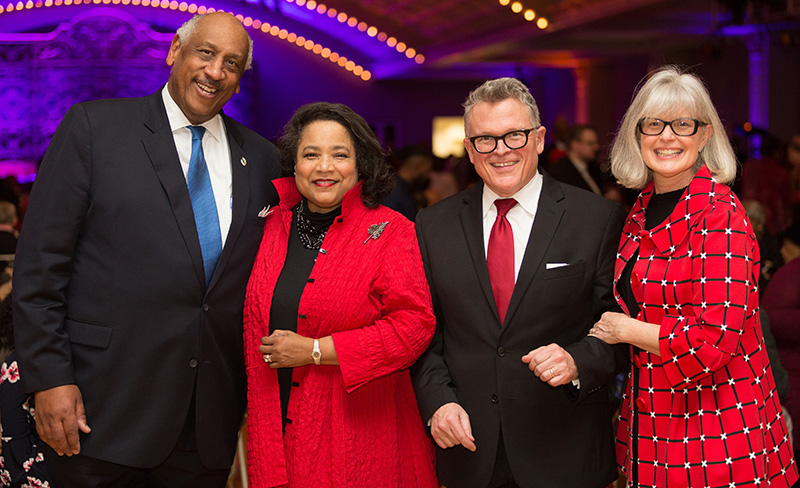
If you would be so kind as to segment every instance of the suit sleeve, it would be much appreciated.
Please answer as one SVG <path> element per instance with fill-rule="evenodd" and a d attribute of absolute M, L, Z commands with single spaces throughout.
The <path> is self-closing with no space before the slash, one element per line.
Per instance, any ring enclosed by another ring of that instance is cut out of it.
<path fill-rule="evenodd" d="M 576 400 L 580 402 L 596 390 L 609 383 L 616 374 L 624 370 L 629 363 L 629 347 L 625 344 L 610 345 L 597 338 L 586 336 L 578 342 L 571 344 L 565 348 L 572 356 L 577 366 L 580 383 Z M 593 282 L 593 320 L 597 321 L 605 311 L 619 311 L 613 296 L 613 275 L 617 249 L 625 216 L 624 210 L 616 203 L 608 216 L 604 233 L 598 247 L 597 265 Z"/>
<path fill-rule="evenodd" d="M 428 345 L 435 327 L 429 291 L 423 273 L 419 250 L 411 223 L 403 219 L 406 223 L 383 250 L 379 275 L 372 288 L 381 301 L 381 316 L 369 326 L 333 333 L 332 335 L 346 391 L 351 392 L 373 380 L 410 367 Z"/>
<path fill-rule="evenodd" d="M 693 230 L 689 238 L 692 264 L 692 310 L 684 315 L 665 315 L 660 325 L 659 344 L 664 371 L 670 384 L 675 388 L 686 388 L 726 366 L 739 349 L 747 318 L 757 309 L 757 304 L 750 303 L 750 291 L 753 281 L 758 275 L 756 245 L 748 224 L 743 216 L 729 211 L 712 210 Z"/>
<path fill-rule="evenodd" d="M 431 278 L 430 265 L 425 238 L 424 210 L 417 215 L 417 235 L 426 277 L 430 288 L 436 324 L 434 335 L 428 348 L 411 368 L 412 379 L 422 419 L 425 423 L 442 405 L 453 402 L 458 403 L 455 391 L 444 357 L 443 332 L 445 324 Z"/>
<path fill-rule="evenodd" d="M 66 295 L 69 284 L 78 236 L 90 205 L 90 172 L 92 152 L 90 123 L 84 107 L 78 104 L 69 110 L 53 136 L 36 178 L 15 258 L 13 304 L 16 347 L 23 386 L 28 393 L 74 383 L 69 339 L 64 329 L 66 310 Z"/>

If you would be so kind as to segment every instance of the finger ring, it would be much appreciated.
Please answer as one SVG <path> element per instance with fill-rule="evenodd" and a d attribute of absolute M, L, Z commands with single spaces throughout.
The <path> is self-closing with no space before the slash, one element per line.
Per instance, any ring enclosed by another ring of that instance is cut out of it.
<path fill-rule="evenodd" d="M 271 363 L 272 361 L 271 354 L 264 354 L 263 356 L 263 360 L 267 363 Z"/>
<path fill-rule="evenodd" d="M 552 366 L 549 370 L 549 371 L 551 375 L 551 379 L 555 377 L 557 375 L 554 372 Z"/>

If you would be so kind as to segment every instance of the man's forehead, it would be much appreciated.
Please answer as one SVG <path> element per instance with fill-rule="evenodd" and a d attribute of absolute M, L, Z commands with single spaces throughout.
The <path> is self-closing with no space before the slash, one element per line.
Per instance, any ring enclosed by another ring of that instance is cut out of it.
<path fill-rule="evenodd" d="M 532 128 L 532 123 L 530 114 L 525 105 L 515 99 L 508 99 L 498 102 L 481 102 L 475 105 L 468 116 L 466 124 L 469 131 L 479 131 L 484 134 L 488 134 L 501 135 L 507 132 L 519 129 L 527 129 Z"/>
<path fill-rule="evenodd" d="M 194 30 L 186 41 L 188 43 L 200 46 L 204 45 L 219 50 L 226 48 L 238 51 L 240 49 L 248 50 L 249 44 L 246 33 L 240 23 L 233 18 L 229 19 L 221 16 L 217 17 L 207 17 L 199 20 Z"/>

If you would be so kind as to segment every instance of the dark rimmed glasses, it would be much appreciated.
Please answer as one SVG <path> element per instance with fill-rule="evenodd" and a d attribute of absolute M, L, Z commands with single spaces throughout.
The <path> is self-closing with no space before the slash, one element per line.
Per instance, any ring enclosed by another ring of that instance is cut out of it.
<path fill-rule="evenodd" d="M 639 132 L 645 135 L 654 136 L 661 135 L 668 125 L 675 135 L 685 137 L 695 135 L 699 128 L 708 124 L 693 118 L 680 118 L 669 121 L 665 121 L 657 118 L 642 118 L 637 125 Z"/>
<path fill-rule="evenodd" d="M 501 136 L 481 135 L 468 138 L 477 152 L 483 154 L 487 154 L 493 152 L 497 147 L 498 141 L 502 139 L 507 148 L 513 150 L 520 149 L 527 144 L 529 133 L 535 130 L 535 128 L 527 129 L 513 130 Z"/>

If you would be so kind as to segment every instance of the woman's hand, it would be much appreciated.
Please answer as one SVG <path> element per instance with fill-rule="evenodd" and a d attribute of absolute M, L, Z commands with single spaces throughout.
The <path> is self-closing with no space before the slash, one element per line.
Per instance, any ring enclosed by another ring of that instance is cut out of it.
<path fill-rule="evenodd" d="M 298 367 L 314 363 L 311 354 L 313 347 L 313 339 L 302 336 L 290 331 L 284 330 L 275 330 L 270 336 L 262 337 L 259 351 L 271 368 Z"/>
<path fill-rule="evenodd" d="M 659 326 L 638 320 L 621 313 L 611 312 L 605 312 L 587 335 L 600 339 L 609 344 L 625 343 L 633 345 L 653 354 L 660 355 L 659 344 Z"/>
<path fill-rule="evenodd" d="M 589 332 L 589 335 L 600 339 L 609 344 L 614 344 L 628 342 L 621 337 L 625 327 L 625 322 L 630 318 L 622 313 L 612 312 L 605 312 Z"/>

